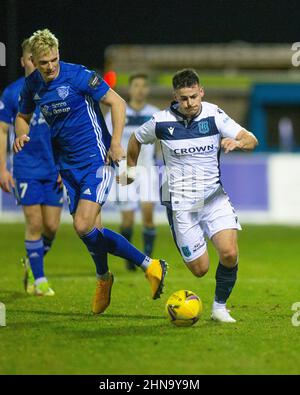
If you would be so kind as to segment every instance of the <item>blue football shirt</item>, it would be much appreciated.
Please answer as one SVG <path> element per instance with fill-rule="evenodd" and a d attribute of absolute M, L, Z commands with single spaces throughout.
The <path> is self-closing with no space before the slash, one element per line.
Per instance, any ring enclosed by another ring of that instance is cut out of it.
<path fill-rule="evenodd" d="M 30 125 L 30 143 L 26 144 L 21 152 L 14 155 L 13 162 L 13 173 L 15 178 L 38 179 L 49 179 L 56 178 L 58 173 L 57 169 L 55 165 L 51 143 L 51 137 L 49 128 L 39 108 L 36 108 L 33 114 Z M 0 100 L 0 120 L 8 124 L 13 125 L 18 111 L 18 102 L 21 90 L 24 84 L 25 79 L 23 76 L 11 84 L 5 89 Z"/>
<path fill-rule="evenodd" d="M 46 83 L 37 69 L 27 77 L 21 93 L 19 112 L 26 114 L 33 112 L 36 106 L 39 106 L 51 130 L 55 157 L 61 169 L 79 168 L 96 161 L 103 164 L 110 145 L 111 137 L 108 131 L 98 102 L 107 92 L 110 88 L 95 71 L 91 71 L 81 65 L 67 63 L 60 61 L 60 71 L 55 80 Z"/>

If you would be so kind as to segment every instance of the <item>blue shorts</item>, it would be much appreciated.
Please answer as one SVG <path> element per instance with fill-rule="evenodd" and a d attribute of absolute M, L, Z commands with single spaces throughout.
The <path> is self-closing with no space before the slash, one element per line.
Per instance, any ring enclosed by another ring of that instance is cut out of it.
<path fill-rule="evenodd" d="M 80 199 L 89 200 L 98 203 L 102 206 L 105 202 L 109 193 L 114 177 L 114 168 L 98 162 L 92 163 L 79 168 L 60 170 L 60 173 L 67 191 L 69 207 L 69 210 L 71 214 L 75 213 Z"/>
<path fill-rule="evenodd" d="M 27 179 L 19 179 L 19 178 L 15 180 L 16 187 L 14 189 L 14 193 L 18 204 L 23 206 L 38 205 L 42 205 L 62 207 L 63 203 L 63 188 L 59 186 L 56 180 L 49 180 Z"/>

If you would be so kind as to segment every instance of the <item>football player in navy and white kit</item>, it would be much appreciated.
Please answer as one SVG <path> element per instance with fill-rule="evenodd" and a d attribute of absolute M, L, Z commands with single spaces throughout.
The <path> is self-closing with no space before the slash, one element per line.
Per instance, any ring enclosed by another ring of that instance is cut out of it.
<path fill-rule="evenodd" d="M 122 215 L 122 220 L 120 232 L 127 240 L 131 241 L 133 233 L 134 220 L 135 210 L 141 207 L 143 229 L 144 251 L 146 255 L 151 256 L 152 254 L 156 233 L 154 222 L 154 210 L 155 202 L 159 201 L 158 190 L 158 181 L 157 174 L 154 170 L 153 172 L 147 172 L 147 177 L 138 174 L 134 184 L 126 186 L 117 185 L 116 197 L 117 203 Z M 128 92 L 129 96 L 129 100 L 126 106 L 126 120 L 121 143 L 126 150 L 132 132 L 144 123 L 151 119 L 152 115 L 160 110 L 156 107 L 146 102 L 150 91 L 148 75 L 143 73 L 135 73 L 130 75 Z M 138 166 L 147 169 L 154 169 L 156 144 L 150 144 L 142 146 L 138 161 Z M 112 130 L 111 115 L 109 111 L 104 119 L 110 132 Z M 126 265 L 129 270 L 136 270 L 136 265 L 127 260 Z"/>
<path fill-rule="evenodd" d="M 27 293 L 31 295 L 48 296 L 54 296 L 54 291 L 50 287 L 44 272 L 44 256 L 51 248 L 60 220 L 60 216 L 63 203 L 63 189 L 58 171 L 55 165 L 51 143 L 51 137 L 49 128 L 39 108 L 35 110 L 30 123 L 30 136 L 31 144 L 25 147 L 23 152 L 13 158 L 13 176 L 7 168 L 7 137 L 8 133 L 14 134 L 13 126 L 18 110 L 18 101 L 25 79 L 21 77 L 6 88 L 3 93 L 0 104 L 0 187 L 7 192 L 14 190 L 17 201 L 22 207 L 25 218 L 25 245 L 28 256 L 22 260 L 25 267 L 24 286 Z M 32 62 L 28 38 L 22 42 L 22 54 L 21 63 L 25 71 L 25 77 L 29 76 L 35 69 Z"/>
<path fill-rule="evenodd" d="M 187 266 L 195 276 L 200 277 L 206 274 L 209 268 L 209 258 L 205 238 L 210 238 L 219 255 L 219 263 L 216 273 L 216 283 L 215 298 L 212 308 L 212 319 L 223 322 L 235 322 L 226 307 L 226 302 L 230 295 L 236 281 L 238 266 L 238 255 L 237 232 L 241 228 L 234 210 L 228 197 L 221 184 L 219 163 L 221 147 L 227 153 L 234 150 L 250 151 L 254 149 L 258 142 L 254 135 L 238 124 L 216 105 L 206 102 L 202 102 L 204 91 L 199 82 L 199 77 L 193 69 L 186 69 L 176 73 L 173 79 L 174 96 L 175 100 L 168 109 L 154 114 L 153 118 L 136 130 L 130 138 L 127 155 L 127 183 L 133 182 L 135 175 L 135 168 L 141 144 L 153 144 L 156 140 L 160 141 L 163 155 L 166 166 L 166 188 L 162 187 L 161 195 L 162 203 L 167 206 L 167 215 L 175 243 Z"/>
<path fill-rule="evenodd" d="M 30 46 L 33 62 L 37 68 L 25 81 L 22 91 L 15 127 L 17 136 L 14 143 L 14 152 L 19 153 L 26 143 L 31 144 L 27 135 L 31 117 L 36 106 L 40 107 L 43 114 L 51 129 L 54 151 L 63 181 L 68 193 L 70 212 L 73 216 L 73 224 L 78 235 L 87 247 L 96 267 L 96 290 L 92 309 L 95 314 L 100 314 L 109 306 L 112 286 L 114 277 L 108 268 L 108 253 L 130 260 L 145 271 L 145 276 L 149 280 L 153 299 L 159 298 L 162 291 L 167 265 L 163 260 L 152 259 L 138 250 L 121 235 L 99 225 L 99 214 L 109 192 L 114 176 L 113 166 L 125 158 L 125 152 L 121 146 L 121 138 L 125 120 L 125 101 L 110 88 L 97 72 L 88 69 L 81 65 L 67 63 L 59 60 L 59 44 L 57 38 L 47 29 L 37 31 L 30 37 Z M 100 102 L 111 108 L 113 129 L 112 136 L 108 131 L 100 107 Z"/>

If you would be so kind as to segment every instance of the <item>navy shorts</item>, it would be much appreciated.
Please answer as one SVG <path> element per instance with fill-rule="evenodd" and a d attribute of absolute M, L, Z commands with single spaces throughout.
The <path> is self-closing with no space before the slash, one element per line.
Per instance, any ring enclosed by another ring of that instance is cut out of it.
<path fill-rule="evenodd" d="M 113 181 L 115 176 L 115 172 L 113 167 L 97 162 L 98 163 L 92 163 L 79 168 L 75 168 L 60 170 L 60 173 L 67 191 L 69 207 L 69 210 L 71 214 L 75 213 L 80 199 L 89 200 L 98 203 L 102 206 L 105 202 L 109 193 Z"/>
<path fill-rule="evenodd" d="M 62 207 L 63 203 L 63 188 L 59 186 L 56 178 L 51 180 L 24 179 L 18 178 L 15 181 L 16 186 L 14 189 L 14 193 L 18 204 L 23 206 L 38 205 L 42 205 Z"/>

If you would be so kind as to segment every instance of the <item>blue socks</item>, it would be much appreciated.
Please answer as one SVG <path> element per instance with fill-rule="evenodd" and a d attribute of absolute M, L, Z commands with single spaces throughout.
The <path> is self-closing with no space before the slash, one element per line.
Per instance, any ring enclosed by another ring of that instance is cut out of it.
<path fill-rule="evenodd" d="M 43 234 L 41 239 L 34 241 L 25 240 L 25 245 L 27 253 L 27 256 L 29 260 L 31 269 L 33 273 L 35 280 L 41 279 L 41 278 L 45 279 L 44 268 L 44 256 L 48 253 L 51 248 L 54 238 L 50 239 Z"/>
<path fill-rule="evenodd" d="M 125 238 L 121 235 L 108 229 L 104 228 L 103 227 L 102 232 L 106 241 L 107 251 L 113 255 L 121 257 L 128 260 L 132 262 L 136 265 L 141 267 L 145 269 L 150 262 L 150 258 L 141 252 L 137 249 Z"/>
<path fill-rule="evenodd" d="M 87 234 L 81 237 L 82 241 L 84 242 L 87 247 L 89 252 L 93 259 L 96 266 L 96 271 L 98 276 L 102 276 L 108 272 L 107 252 L 105 239 L 102 233 L 99 229 L 95 228 Z"/>
<path fill-rule="evenodd" d="M 35 279 L 36 280 L 45 277 L 44 272 L 44 248 L 43 241 L 44 240 L 41 239 L 34 241 L 25 240 L 25 245 L 32 272 Z"/>
<path fill-rule="evenodd" d="M 154 243 L 156 236 L 156 229 L 153 227 L 144 227 L 143 231 L 144 247 L 144 251 L 147 256 L 151 256 L 152 254 Z"/>
<path fill-rule="evenodd" d="M 126 238 L 119 234 L 108 229 L 104 228 L 101 230 L 95 228 L 87 234 L 81 237 L 81 238 L 86 245 L 95 263 L 98 275 L 103 275 L 108 271 L 107 258 L 107 253 L 123 258 L 132 262 L 145 270 L 150 265 L 150 258 L 134 247 Z"/>
<path fill-rule="evenodd" d="M 144 250 L 145 255 L 147 256 L 151 256 L 152 254 L 154 243 L 156 236 L 156 231 L 155 227 L 144 227 L 143 230 Z M 133 232 L 133 228 L 129 227 L 127 228 L 121 228 L 121 235 L 126 238 L 130 243 L 132 238 Z"/>
<path fill-rule="evenodd" d="M 220 261 L 217 269 L 215 279 L 216 277 L 216 281 L 215 300 L 216 302 L 222 304 L 226 304 L 226 302 L 230 295 L 235 284 L 237 277 L 238 265 L 237 265 L 232 268 L 228 268 L 223 265 L 222 265 Z"/>

